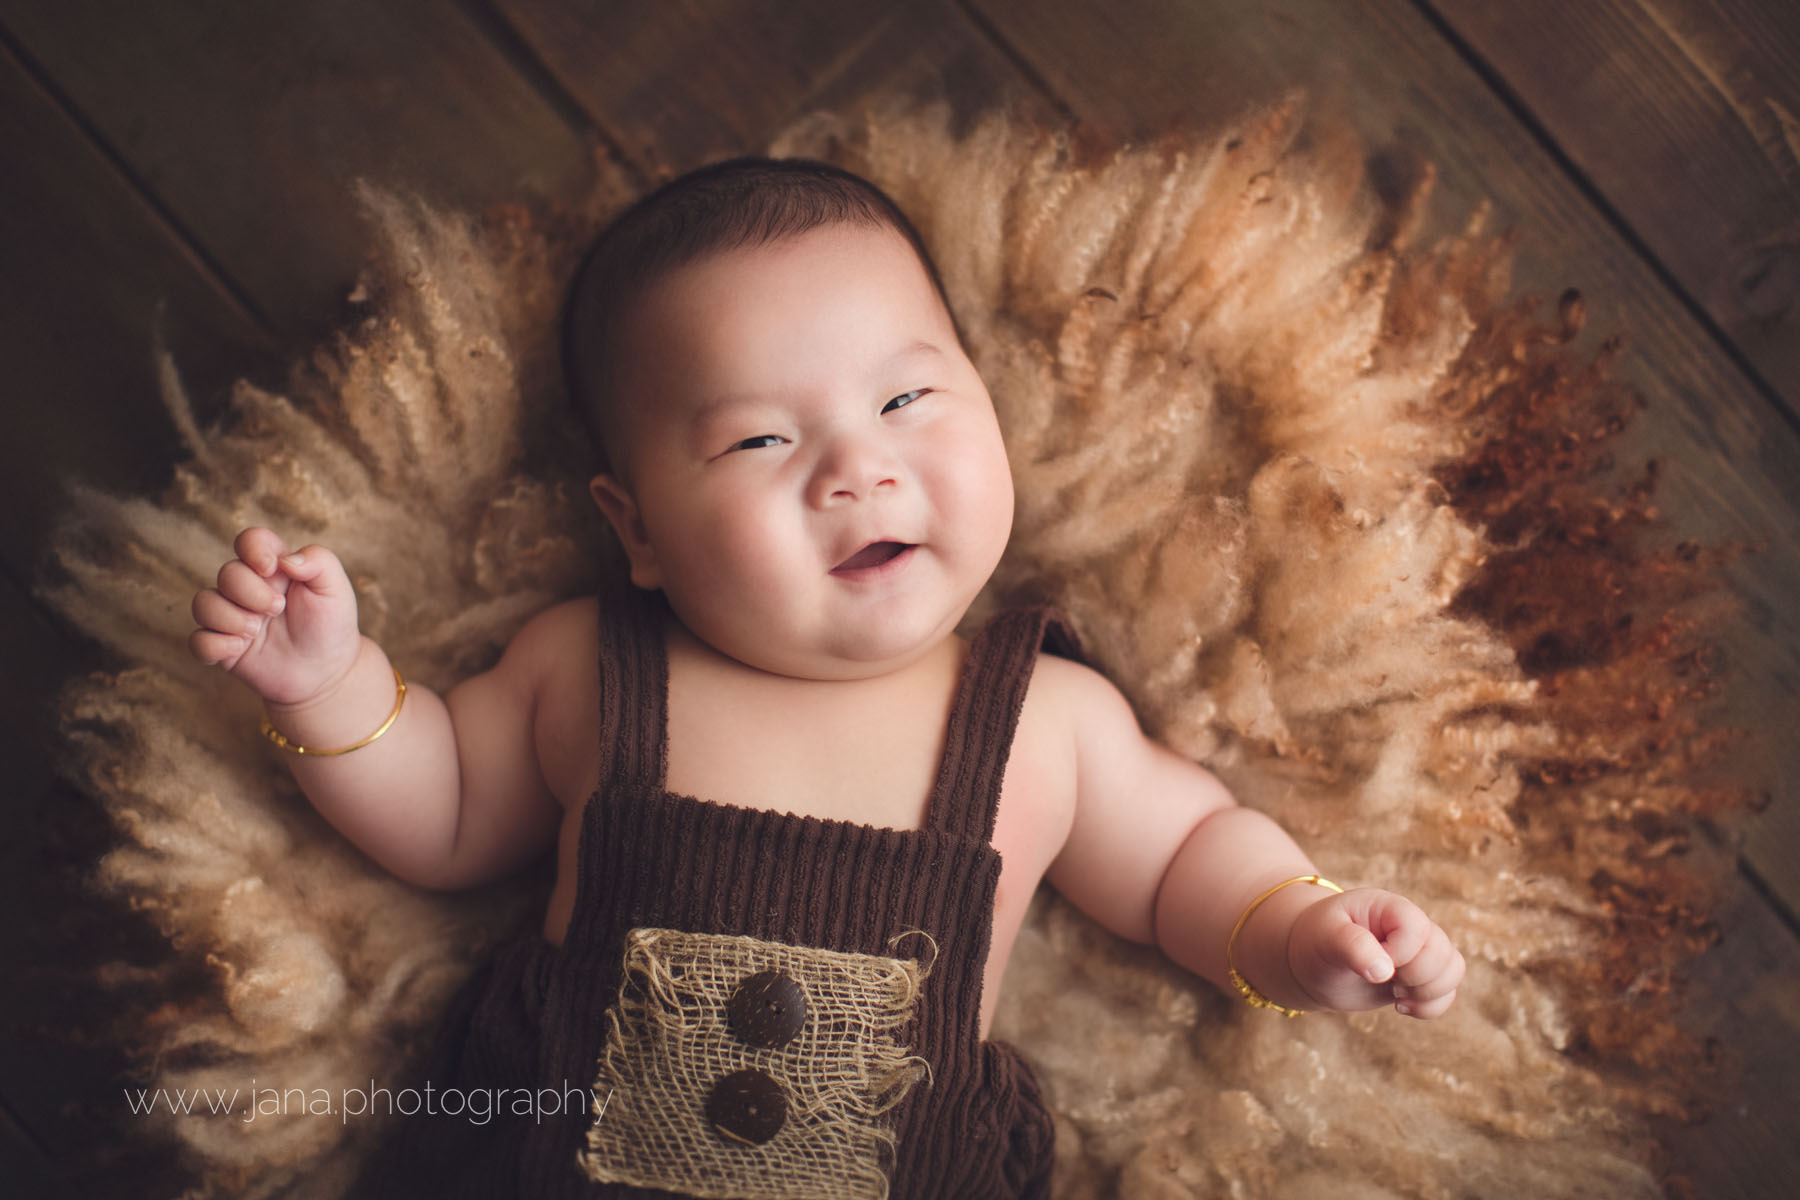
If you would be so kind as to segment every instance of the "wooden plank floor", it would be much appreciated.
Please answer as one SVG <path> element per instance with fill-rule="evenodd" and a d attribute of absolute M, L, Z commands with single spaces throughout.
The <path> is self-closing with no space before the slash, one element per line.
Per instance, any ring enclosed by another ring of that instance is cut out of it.
<path fill-rule="evenodd" d="M 1523 234 L 1515 283 L 1549 296 L 1575 284 L 1589 300 L 1588 349 L 1616 328 L 1628 331 L 1626 373 L 1650 401 L 1634 446 L 1669 463 L 1661 498 L 1682 535 L 1767 542 L 1735 577 L 1752 629 L 1727 651 L 1742 677 L 1730 715 L 1764 735 L 1759 753 L 1773 801 L 1744 848 L 1745 878 L 1724 944 L 1697 968 L 1696 1017 L 1749 1065 L 1739 1095 L 1706 1126 L 1667 1132 L 1672 1166 L 1702 1196 L 1786 1196 L 1800 1162 L 1786 1093 L 1800 1072 L 1800 803 L 1800 743 L 1785 737 L 1800 713 L 1800 433 L 1800 10 L 1788 0 L 1520 0 L 1500 6 L 1469 0 L 930 0 L 879 4 L 794 0 L 774 23 L 750 0 L 693 0 L 654 6 L 556 0 L 302 0 L 279 6 L 193 0 L 176 8 L 117 0 L 0 0 L 0 279 L 0 333 L 16 393 L 0 410 L 9 469 L 0 472 L 0 597 L 9 677 L 0 694 L 16 787 L 0 803 L 1 875 L 15 920 L 0 953 L 28 961 L 0 1014 L 0 1177 L 44 1195 L 174 1194 L 181 1170 L 112 1151 L 97 1133 L 122 1121 L 104 1040 L 62 1036 L 97 1011 L 76 985 L 83 962 L 103 956 L 154 962 L 157 946 L 141 926 L 79 927 L 57 915 L 72 899 L 61 868 L 90 859 L 107 836 L 90 803 L 56 789 L 43 755 L 43 703 L 60 675 L 101 659 L 29 598 L 44 527 L 64 478 L 153 495 L 181 448 L 155 396 L 153 340 L 173 347 L 207 417 L 240 374 L 267 383 L 336 320 L 368 238 L 346 184 L 361 173 L 467 205 L 581 192 L 596 144 L 616 150 L 646 182 L 724 154 L 756 150 L 793 115 L 893 87 L 950 99 L 964 114 L 1008 98 L 1124 136 L 1154 130 L 1173 114 L 1220 120 L 1292 83 L 1304 83 L 1388 155 L 1421 154 L 1439 167 L 1435 220 L 1453 227 L 1483 198 Z"/>

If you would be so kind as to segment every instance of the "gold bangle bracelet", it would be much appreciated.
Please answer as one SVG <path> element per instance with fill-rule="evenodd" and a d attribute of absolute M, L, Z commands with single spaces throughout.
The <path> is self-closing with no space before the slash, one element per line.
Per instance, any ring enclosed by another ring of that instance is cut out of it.
<path fill-rule="evenodd" d="M 1277 892 L 1289 886 L 1300 883 L 1312 883 L 1329 889 L 1334 893 L 1341 893 L 1345 889 L 1315 874 L 1290 878 L 1268 889 L 1250 903 L 1239 918 L 1228 939 L 1227 948 L 1228 979 L 1251 1007 L 1271 1009 L 1289 1018 L 1300 1015 L 1307 1010 L 1291 1009 L 1275 1003 L 1249 983 L 1236 969 L 1234 952 L 1236 939 L 1253 913 L 1267 900 Z"/>
<path fill-rule="evenodd" d="M 300 755 L 324 757 L 344 754 L 367 745 L 381 736 L 394 724 L 403 706 L 406 693 L 406 685 L 396 666 L 393 670 L 396 684 L 396 701 L 393 709 L 386 719 L 373 733 L 350 745 L 334 749 L 316 749 L 294 743 L 274 727 L 264 707 L 261 729 L 262 734 L 276 745 Z"/>

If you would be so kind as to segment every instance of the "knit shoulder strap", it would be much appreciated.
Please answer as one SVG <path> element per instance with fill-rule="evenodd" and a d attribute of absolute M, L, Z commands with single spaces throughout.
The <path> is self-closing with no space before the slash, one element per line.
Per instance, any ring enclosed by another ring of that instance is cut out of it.
<path fill-rule="evenodd" d="M 929 806 L 928 826 L 986 843 L 992 839 L 1005 769 L 1027 690 L 1040 649 L 1081 662 L 1082 651 L 1074 629 L 1055 606 L 1040 604 L 1002 611 L 989 620 L 973 640 L 952 707 L 943 758 Z"/>
<path fill-rule="evenodd" d="M 660 787 L 666 776 L 666 745 L 663 740 L 666 673 L 663 620 L 667 602 L 660 591 L 647 591 L 623 581 L 602 587 L 600 594 L 600 699 L 601 777 L 607 789 L 625 786 Z"/>

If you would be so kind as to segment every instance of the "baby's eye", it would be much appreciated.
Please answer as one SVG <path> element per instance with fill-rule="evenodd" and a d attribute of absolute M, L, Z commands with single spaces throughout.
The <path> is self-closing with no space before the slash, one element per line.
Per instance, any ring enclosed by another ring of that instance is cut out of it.
<path fill-rule="evenodd" d="M 931 389 L 917 389 L 895 397 L 887 402 L 882 411 L 884 413 L 889 412 L 906 405 L 927 393 Z"/>
<path fill-rule="evenodd" d="M 733 445 L 730 450 L 765 448 L 765 446 L 780 444 L 784 440 L 776 435 L 758 435 L 743 440 Z"/>

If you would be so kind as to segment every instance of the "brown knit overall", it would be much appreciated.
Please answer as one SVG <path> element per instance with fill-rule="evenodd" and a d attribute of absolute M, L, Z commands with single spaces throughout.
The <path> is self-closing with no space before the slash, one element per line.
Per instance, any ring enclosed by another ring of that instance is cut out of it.
<path fill-rule="evenodd" d="M 1007 1043 L 979 1039 L 979 1010 L 1001 857 L 990 843 L 1008 754 L 1039 647 L 1078 660 L 1078 640 L 1054 609 L 1043 605 L 1000 612 L 971 640 L 923 829 L 901 830 L 737 806 L 666 791 L 667 606 L 662 594 L 628 587 L 601 597 L 602 784 L 582 814 L 575 906 L 561 947 L 534 933 L 507 940 L 459 993 L 421 1078 L 439 1089 L 549 1088 L 570 1097 L 536 1115 L 514 1116 L 509 1101 L 486 1122 L 463 1115 L 406 1117 L 361 1179 L 356 1194 L 501 1197 L 852 1196 L 958 1200 L 1048 1196 L 1053 1128 L 1030 1069 Z"/>

